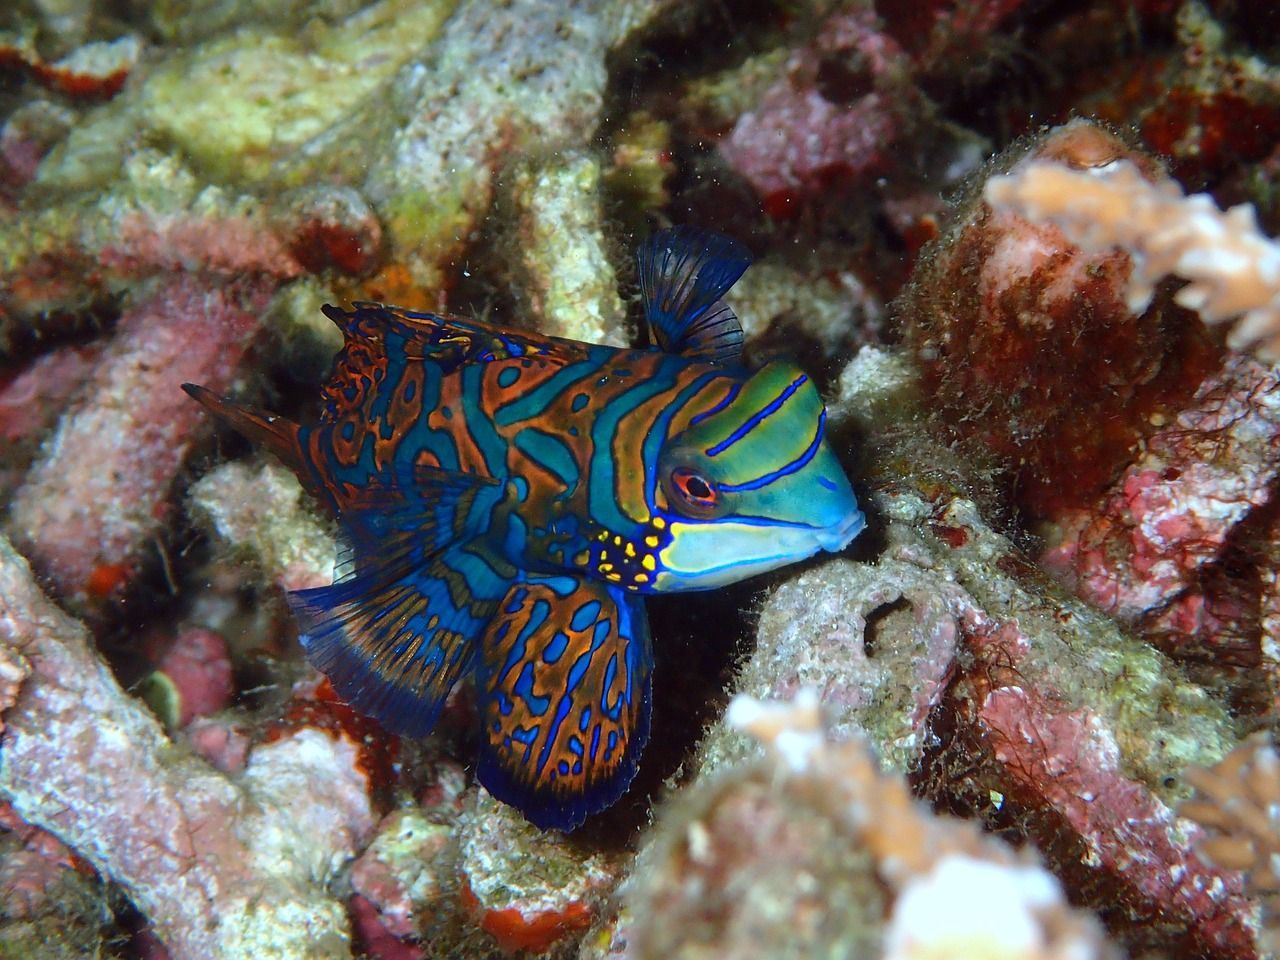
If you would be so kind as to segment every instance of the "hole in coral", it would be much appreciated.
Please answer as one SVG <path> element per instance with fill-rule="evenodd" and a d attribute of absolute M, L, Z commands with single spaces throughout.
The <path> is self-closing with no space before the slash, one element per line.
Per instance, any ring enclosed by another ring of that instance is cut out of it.
<path fill-rule="evenodd" d="M 884 649 L 894 636 L 899 636 L 911 629 L 915 621 L 912 603 L 904 596 L 899 596 L 896 600 L 879 606 L 868 613 L 863 636 L 863 644 L 865 655 L 872 660 Z"/>
<path fill-rule="evenodd" d="M 860 57 L 850 59 L 833 57 L 823 58 L 819 64 L 815 81 L 819 94 L 827 101 L 834 104 L 848 106 L 874 91 L 874 80 L 868 64 Z"/>

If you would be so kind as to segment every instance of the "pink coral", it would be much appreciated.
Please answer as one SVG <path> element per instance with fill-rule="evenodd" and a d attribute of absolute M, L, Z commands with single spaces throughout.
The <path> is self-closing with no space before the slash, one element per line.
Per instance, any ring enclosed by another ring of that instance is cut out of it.
<path fill-rule="evenodd" d="M 902 51 L 894 40 L 877 27 L 875 16 L 868 12 L 839 14 L 825 24 L 816 43 L 795 53 L 788 63 L 787 75 L 766 92 L 758 106 L 742 115 L 720 148 L 728 163 L 749 180 L 765 200 L 766 208 L 781 209 L 793 197 L 812 194 L 834 178 L 853 178 L 877 166 L 902 125 L 896 114 L 900 107 L 890 91 L 876 88 L 893 82 L 894 73 L 904 68 Z M 846 104 L 828 99 L 817 84 L 820 58 L 850 59 L 856 72 L 863 73 L 866 89 Z"/>
<path fill-rule="evenodd" d="M 197 717 L 183 729 L 183 734 L 193 751 L 223 773 L 231 773 L 243 769 L 251 743 L 247 732 L 243 727 L 223 718 L 201 718 Z"/>
<path fill-rule="evenodd" d="M 1165 626 L 1194 632 L 1202 619 L 1189 604 L 1203 610 L 1203 599 L 1195 599 L 1202 569 L 1221 555 L 1235 525 L 1272 498 L 1271 488 L 1280 465 L 1280 382 L 1273 371 L 1245 357 L 1236 357 L 1214 378 L 1203 384 L 1192 404 L 1174 422 L 1148 440 L 1145 453 L 1134 462 L 1095 509 L 1070 513 L 1060 520 L 1061 538 L 1041 559 L 1090 602 L 1130 624 L 1177 601 L 1184 609 Z"/>
<path fill-rule="evenodd" d="M 373 908 L 383 929 L 395 937 L 410 937 L 416 933 L 415 914 L 425 910 L 438 910 L 448 872 L 446 852 L 450 852 L 454 822 L 435 822 L 416 810 L 397 810 L 388 815 L 379 825 L 377 836 L 352 866 L 351 883 L 360 899 Z"/>
<path fill-rule="evenodd" d="M 66 405 L 94 371 L 100 361 L 103 349 L 99 343 L 86 346 L 73 345 L 57 348 L 41 355 L 24 368 L 15 371 L 9 376 L 0 375 L 0 439 L 9 444 L 39 440 L 43 432 L 54 425 Z"/>
<path fill-rule="evenodd" d="M 221 635 L 211 630 L 196 628 L 181 631 L 164 650 L 152 675 L 154 683 L 162 684 L 168 693 L 166 700 L 168 707 L 161 715 L 172 728 L 186 727 L 195 717 L 214 713 L 228 706 L 234 691 L 232 668 L 226 641 Z"/>
<path fill-rule="evenodd" d="M 180 275 L 166 281 L 126 312 L 110 347 L 77 404 L 64 416 L 56 434 L 15 496 L 10 522 L 36 564 L 64 596 L 87 600 L 114 594 L 142 561 L 150 539 L 161 527 L 170 485 L 205 418 L 178 387 L 189 379 L 226 389 L 258 328 L 272 285 L 249 281 L 223 286 Z M 118 571 L 104 580 L 103 569 Z"/>
<path fill-rule="evenodd" d="M 1011 792 L 1030 795 L 1064 820 L 1085 847 L 1083 855 L 1102 870 L 1115 872 L 1129 889 L 1162 915 L 1186 917 L 1190 935 L 1206 950 L 1247 957 L 1252 948 L 1248 906 L 1238 875 L 1212 868 L 1187 847 L 1200 839 L 1200 833 L 1183 822 L 1142 784 L 1124 775 L 1118 747 L 1102 719 L 1086 710 L 1065 710 L 1042 693 L 1008 685 L 989 692 L 979 708 L 978 718 L 992 745 L 994 755 L 1009 776 Z"/>
<path fill-rule="evenodd" d="M 428 955 L 421 946 L 406 942 L 388 928 L 384 919 L 375 906 L 363 896 L 357 894 L 351 898 L 351 912 L 357 938 L 364 954 L 371 960 L 423 960 Z"/>

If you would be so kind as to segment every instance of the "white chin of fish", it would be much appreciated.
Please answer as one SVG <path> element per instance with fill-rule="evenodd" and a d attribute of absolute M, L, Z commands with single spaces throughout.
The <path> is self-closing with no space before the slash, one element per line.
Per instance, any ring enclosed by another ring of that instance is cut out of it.
<path fill-rule="evenodd" d="M 711 524 L 672 524 L 674 541 L 662 554 L 663 571 L 657 582 L 658 589 L 671 591 L 708 589 L 736 582 L 806 558 L 822 550 L 833 552 L 841 550 L 863 529 L 865 522 L 862 513 L 855 509 L 839 524 L 824 528 L 780 526 L 765 528 L 744 523 L 723 522 Z"/>
<path fill-rule="evenodd" d="M 854 508 L 840 524 L 834 526 L 813 531 L 814 536 L 820 548 L 830 552 L 838 552 L 844 549 L 865 527 L 865 518 L 861 511 Z"/>

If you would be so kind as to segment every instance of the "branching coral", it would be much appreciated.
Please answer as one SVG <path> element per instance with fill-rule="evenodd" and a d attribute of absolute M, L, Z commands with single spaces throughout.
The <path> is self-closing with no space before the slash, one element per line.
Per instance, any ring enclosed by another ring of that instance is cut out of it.
<path fill-rule="evenodd" d="M 1198 791 L 1197 796 L 1181 806 L 1180 813 L 1204 826 L 1211 834 L 1199 844 L 1200 852 L 1223 868 L 1244 871 L 1250 892 L 1262 901 L 1266 948 L 1273 952 L 1280 948 L 1280 757 L 1267 734 L 1254 734 L 1213 768 L 1191 767 L 1184 776 Z"/>
<path fill-rule="evenodd" d="M 1207 194 L 1186 195 L 1173 180 L 1151 181 L 1129 162 L 1119 161 L 1087 169 L 1070 169 L 1054 162 L 1031 162 L 1007 175 L 992 178 L 985 187 L 986 200 L 999 209 L 1010 209 L 1036 222 L 1055 222 L 1075 244 L 1097 253 L 1118 245 L 1132 256 L 1134 267 L 1128 283 L 1129 309 L 1140 313 L 1150 303 L 1156 283 L 1170 273 L 1191 281 L 1174 295 L 1178 303 L 1200 313 L 1207 323 L 1221 323 L 1238 319 L 1227 338 L 1230 347 L 1255 350 L 1267 362 L 1280 361 L 1280 245 L 1260 232 L 1253 207 L 1244 203 L 1223 212 Z"/>
<path fill-rule="evenodd" d="M 100 601 L 116 593 L 129 579 L 162 522 L 168 490 L 203 419 L 177 389 L 185 379 L 212 380 L 220 390 L 229 385 L 258 326 L 272 287 L 251 281 L 228 286 L 211 285 L 196 278 L 180 277 L 165 281 L 128 311 L 110 348 L 73 407 L 63 417 L 55 435 L 15 496 L 9 520 L 16 535 L 43 574 L 50 577 L 62 595 L 81 601 Z"/>
<path fill-rule="evenodd" d="M 104 874 L 122 885 L 156 928 L 175 958 L 337 958 L 349 955 L 346 913 L 323 886 L 373 826 L 366 777 L 356 769 L 357 746 L 309 728 L 254 749 L 243 776 L 233 781 L 175 747 L 145 708 L 121 689 L 89 645 L 85 629 L 42 595 L 26 564 L 6 542 L 0 541 L 0 648 L 11 662 L 31 664 L 14 706 L 6 713 L 0 788 L 25 820 L 57 835 Z"/>

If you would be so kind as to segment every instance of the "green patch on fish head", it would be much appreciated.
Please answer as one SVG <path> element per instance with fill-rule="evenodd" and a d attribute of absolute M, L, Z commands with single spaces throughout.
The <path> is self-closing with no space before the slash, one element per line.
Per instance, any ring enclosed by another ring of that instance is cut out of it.
<path fill-rule="evenodd" d="M 658 461 L 658 481 L 665 503 L 661 505 L 668 520 L 668 541 L 660 552 L 657 590 L 705 589 L 730 583 L 805 558 L 821 550 L 841 551 L 863 527 L 864 521 L 846 474 L 825 440 L 826 411 L 813 381 L 792 363 L 773 362 L 754 374 L 717 406 L 694 417 L 689 427 L 669 442 Z"/>

